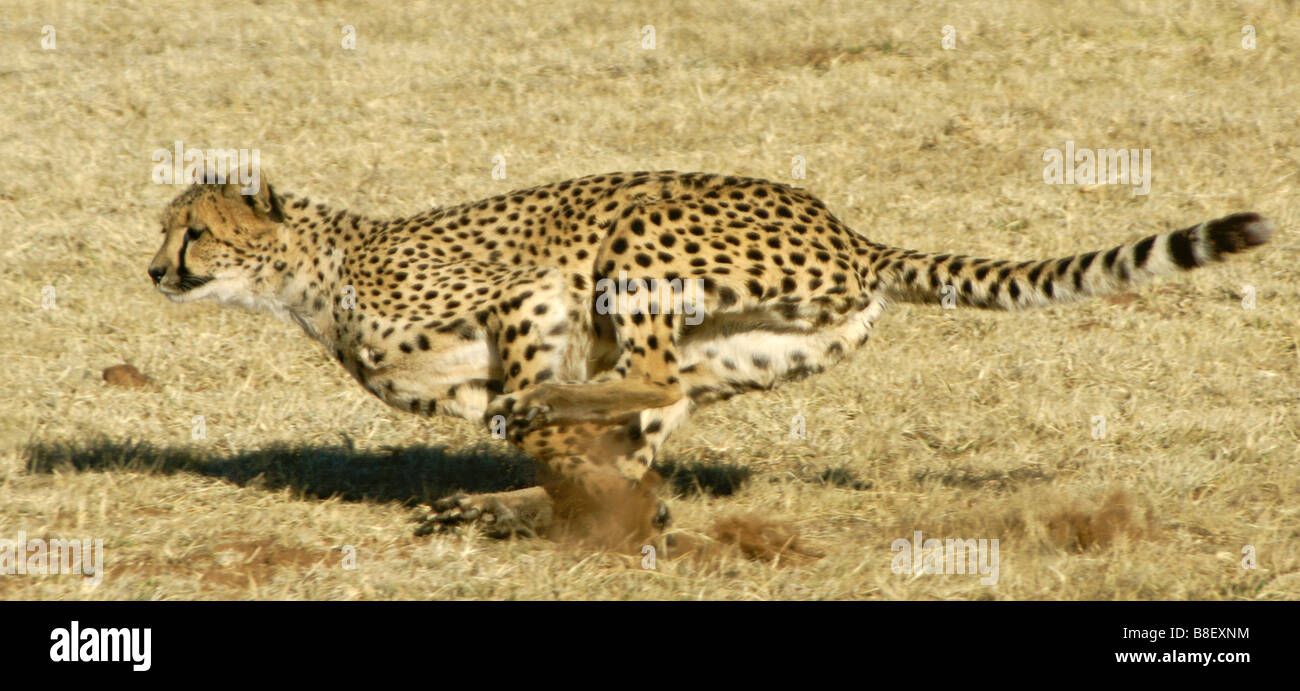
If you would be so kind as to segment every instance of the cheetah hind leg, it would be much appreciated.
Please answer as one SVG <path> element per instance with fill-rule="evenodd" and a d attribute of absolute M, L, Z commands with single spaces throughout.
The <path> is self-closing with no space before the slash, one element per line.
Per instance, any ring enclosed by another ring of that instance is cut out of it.
<path fill-rule="evenodd" d="M 682 313 L 670 311 L 660 314 L 658 302 L 648 315 L 639 311 L 631 315 L 613 314 L 612 321 L 619 355 L 612 368 L 585 382 L 533 381 L 532 386 L 522 386 L 493 400 L 489 405 L 488 416 L 502 415 L 508 426 L 515 426 L 525 433 L 532 429 L 550 424 L 573 424 L 577 423 L 616 424 L 617 420 L 648 410 L 666 408 L 680 401 L 686 395 L 681 385 L 676 343 L 683 321 Z"/>

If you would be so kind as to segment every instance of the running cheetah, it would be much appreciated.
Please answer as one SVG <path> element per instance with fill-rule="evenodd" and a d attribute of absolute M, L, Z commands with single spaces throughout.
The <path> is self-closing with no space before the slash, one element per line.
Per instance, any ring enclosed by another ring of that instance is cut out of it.
<path fill-rule="evenodd" d="M 668 171 L 603 174 L 564 181 L 389 220 L 375 219 L 277 192 L 264 182 L 247 196 L 234 184 L 196 184 L 179 195 L 162 214 L 163 242 L 147 272 L 157 289 L 177 303 L 209 298 L 278 314 L 320 342 L 364 388 L 393 407 L 425 416 L 440 414 L 485 421 L 537 461 L 540 487 L 436 501 L 420 533 L 476 520 L 490 534 L 539 533 L 569 525 L 643 539 L 667 523 L 667 510 L 654 496 L 658 476 L 648 470 L 665 439 L 701 404 L 822 372 L 865 343 L 890 300 L 939 302 L 993 309 L 1017 309 L 1116 292 L 1151 276 L 1193 269 L 1268 241 L 1273 229 L 1260 215 L 1244 212 L 1111 248 L 1060 258 L 1021 262 L 927 253 L 878 244 L 848 227 L 804 190 L 761 179 Z"/>

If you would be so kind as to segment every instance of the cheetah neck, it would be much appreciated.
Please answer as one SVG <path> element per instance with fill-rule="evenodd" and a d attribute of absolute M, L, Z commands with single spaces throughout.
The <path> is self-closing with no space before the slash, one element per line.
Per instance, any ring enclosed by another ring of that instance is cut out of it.
<path fill-rule="evenodd" d="M 258 292 L 267 296 L 259 306 L 298 325 L 310 336 L 332 349 L 339 338 L 337 310 L 349 308 L 348 299 L 355 300 L 355 295 L 348 292 L 345 268 L 347 249 L 369 234 L 378 224 L 374 221 L 343 211 L 332 210 L 321 204 L 312 204 L 306 199 L 283 194 L 285 220 L 277 227 L 272 257 L 256 280 L 271 290 Z"/>

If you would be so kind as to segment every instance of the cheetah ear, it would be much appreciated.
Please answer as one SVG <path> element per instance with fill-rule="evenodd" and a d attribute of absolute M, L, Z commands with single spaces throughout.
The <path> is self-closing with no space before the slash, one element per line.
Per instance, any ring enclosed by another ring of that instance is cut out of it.
<path fill-rule="evenodd" d="M 277 223 L 284 222 L 282 201 L 262 174 L 254 167 L 248 186 L 244 186 L 237 182 L 228 182 L 222 185 L 222 192 L 225 197 L 232 199 L 241 198 L 259 218 Z M 252 193 L 247 192 L 253 184 L 257 185 L 256 191 Z"/>

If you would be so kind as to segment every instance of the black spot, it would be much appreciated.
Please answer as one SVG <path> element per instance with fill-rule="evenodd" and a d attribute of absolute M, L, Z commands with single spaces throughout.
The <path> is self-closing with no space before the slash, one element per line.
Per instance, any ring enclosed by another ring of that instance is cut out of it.
<path fill-rule="evenodd" d="M 733 289 L 729 287 L 723 287 L 718 290 L 719 305 L 724 308 L 732 306 L 738 302 L 738 297 Z"/>

